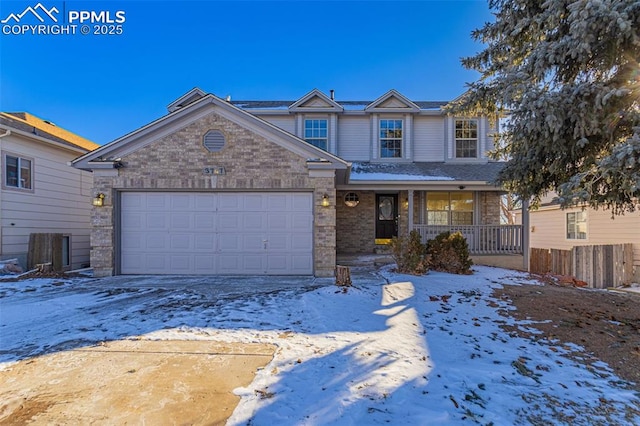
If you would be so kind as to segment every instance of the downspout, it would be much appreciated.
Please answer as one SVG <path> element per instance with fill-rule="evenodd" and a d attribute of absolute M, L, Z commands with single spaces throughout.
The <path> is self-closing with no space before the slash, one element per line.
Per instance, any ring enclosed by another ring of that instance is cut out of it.
<path fill-rule="evenodd" d="M 2 258 L 3 254 L 3 229 L 1 225 L 0 226 L 0 258 Z M 6 129 L 3 134 L 0 134 L 0 154 L 2 151 L 2 138 L 3 138 L 10 135 L 12 130 Z M 3 205 L 2 198 L 3 192 L 0 188 L 0 225 L 2 222 L 2 210 L 1 206 Z M 0 179 L 4 179 L 3 175 Z M 2 162 L 1 158 L 0 162 Z M 1 189 L 1 185 L 0 183 L 0 187 Z"/>

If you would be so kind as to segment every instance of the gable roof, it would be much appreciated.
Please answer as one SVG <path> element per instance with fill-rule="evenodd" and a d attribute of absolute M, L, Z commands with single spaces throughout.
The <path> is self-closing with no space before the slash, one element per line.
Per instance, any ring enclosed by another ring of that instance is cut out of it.
<path fill-rule="evenodd" d="M 260 135 L 294 153 L 306 158 L 311 167 L 318 168 L 328 168 L 347 171 L 351 164 L 338 157 L 312 145 L 284 130 L 255 116 L 212 94 L 206 95 L 140 128 L 72 161 L 74 167 L 86 170 L 101 169 L 111 169 L 119 167 L 120 158 L 154 142 L 155 140 L 175 132 L 189 124 L 213 112 L 242 126 Z M 191 93 L 196 93 L 192 91 L 178 99 L 174 104 Z"/>
<path fill-rule="evenodd" d="M 33 136 L 38 137 L 66 146 L 75 150 L 87 152 L 98 148 L 100 145 L 58 126 L 48 120 L 44 120 L 26 112 L 0 112 L 0 126 L 4 127 L 22 134 L 25 136 Z"/>
<path fill-rule="evenodd" d="M 367 106 L 364 111 L 396 112 L 403 111 L 416 112 L 420 111 L 420 107 L 400 93 L 393 89 L 392 89 L 374 101 Z"/>
<path fill-rule="evenodd" d="M 177 99 L 169 104 L 167 108 L 170 113 L 173 112 L 198 100 L 207 95 L 206 93 L 199 88 L 195 87 Z"/>
<path fill-rule="evenodd" d="M 299 111 L 316 112 L 339 112 L 343 111 L 343 107 L 317 89 L 314 89 L 289 106 L 289 110 L 295 112 Z"/>

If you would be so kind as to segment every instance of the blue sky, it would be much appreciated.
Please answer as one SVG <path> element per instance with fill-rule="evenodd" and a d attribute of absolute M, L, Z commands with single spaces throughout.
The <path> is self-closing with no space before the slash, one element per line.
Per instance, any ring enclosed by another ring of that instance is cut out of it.
<path fill-rule="evenodd" d="M 111 1 L 1 0 L 0 20 L 41 3 L 48 10 L 57 7 L 59 23 L 73 11 L 109 12 L 112 21 L 117 11 L 125 11 L 120 35 L 92 35 L 96 24 L 87 21 L 91 34 L 81 35 L 78 21 L 75 35 L 47 35 L 26 33 L 0 34 L 0 111 L 27 111 L 102 145 L 166 114 L 166 105 L 195 86 L 222 97 L 231 95 L 234 100 L 297 99 L 316 87 L 323 91 L 335 90 L 337 100 L 373 100 L 393 88 L 414 100 L 450 100 L 464 92 L 466 83 L 477 79 L 477 73 L 462 68 L 459 58 L 479 52 L 483 46 L 471 39 L 470 32 L 492 19 L 486 0 L 400 1 Z M 39 24 L 33 16 L 25 15 L 18 24 Z"/>

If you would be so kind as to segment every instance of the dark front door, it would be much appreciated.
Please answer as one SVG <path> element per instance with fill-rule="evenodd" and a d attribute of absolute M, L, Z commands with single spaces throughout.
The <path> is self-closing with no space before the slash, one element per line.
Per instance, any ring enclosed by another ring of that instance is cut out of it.
<path fill-rule="evenodd" d="M 390 239 L 394 236 L 397 236 L 398 228 L 398 208 L 397 206 L 398 198 L 397 194 L 376 194 L 376 240 L 382 240 Z"/>

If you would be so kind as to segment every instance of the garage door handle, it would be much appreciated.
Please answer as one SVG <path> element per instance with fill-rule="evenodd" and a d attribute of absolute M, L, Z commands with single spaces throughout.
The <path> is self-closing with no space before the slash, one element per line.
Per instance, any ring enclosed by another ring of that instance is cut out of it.
<path fill-rule="evenodd" d="M 264 249 L 267 249 L 267 246 L 268 240 L 263 240 Z"/>

